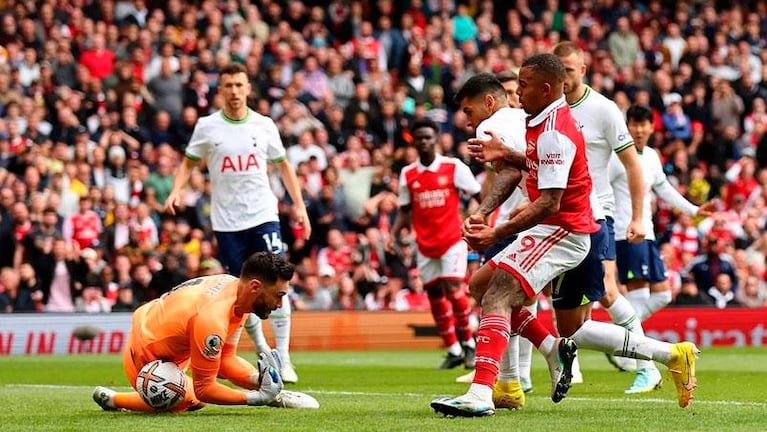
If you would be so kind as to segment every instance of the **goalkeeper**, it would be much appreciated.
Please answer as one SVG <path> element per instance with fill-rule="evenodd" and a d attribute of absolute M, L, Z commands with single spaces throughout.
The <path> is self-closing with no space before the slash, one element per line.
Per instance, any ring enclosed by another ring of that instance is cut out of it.
<path fill-rule="evenodd" d="M 197 410 L 207 403 L 225 405 L 266 405 L 288 407 L 318 407 L 314 399 L 302 393 L 282 391 L 283 384 L 279 374 L 279 363 L 272 353 L 260 353 L 258 369 L 235 353 L 245 320 L 251 312 L 263 319 L 280 306 L 294 272 L 293 266 L 276 254 L 262 252 L 251 255 L 243 264 L 239 278 L 225 274 L 195 278 L 180 284 L 164 295 L 140 307 L 134 312 L 131 329 L 123 356 L 123 365 L 130 384 L 135 388 L 138 371 L 146 364 L 157 359 L 175 362 L 184 372 L 191 367 L 193 379 L 188 381 L 185 398 L 173 411 Z M 93 393 L 93 400 L 105 410 L 155 411 L 135 391 L 120 393 L 104 387 L 97 387 Z M 234 389 L 217 382 L 217 376 L 247 390 Z"/>

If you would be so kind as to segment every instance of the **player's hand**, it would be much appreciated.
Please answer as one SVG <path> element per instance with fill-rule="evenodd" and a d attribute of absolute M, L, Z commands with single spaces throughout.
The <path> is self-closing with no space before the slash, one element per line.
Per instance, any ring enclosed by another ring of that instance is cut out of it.
<path fill-rule="evenodd" d="M 629 242 L 634 243 L 639 243 L 644 241 L 645 235 L 644 224 L 640 221 L 632 221 L 629 225 L 627 229 L 626 237 Z"/>
<path fill-rule="evenodd" d="M 504 159 L 508 152 L 508 148 L 505 147 L 498 134 L 492 131 L 486 131 L 484 132 L 490 139 L 473 138 L 468 140 L 468 145 L 467 147 L 470 155 L 482 163 L 498 161 Z"/>
<path fill-rule="evenodd" d="M 464 237 L 468 233 L 472 225 L 483 225 L 487 223 L 485 217 L 480 214 L 472 214 L 466 218 L 463 225 L 462 230 Z"/>
<path fill-rule="evenodd" d="M 247 391 L 247 404 L 255 406 L 265 405 L 273 401 L 283 389 L 283 383 L 279 373 L 280 365 L 277 353 L 273 350 L 270 352 L 263 352 L 259 354 L 258 368 L 259 372 L 259 390 Z"/>
<path fill-rule="evenodd" d="M 468 229 L 464 237 L 468 244 L 473 250 L 481 252 L 486 250 L 498 241 L 495 229 L 483 223 L 484 224 L 471 224 Z"/>
<path fill-rule="evenodd" d="M 177 214 L 175 208 L 181 205 L 182 201 L 181 198 L 181 194 L 178 192 L 172 191 L 167 198 L 164 204 L 164 207 L 167 212 L 173 215 Z"/>
<path fill-rule="evenodd" d="M 707 217 L 714 215 L 716 211 L 718 203 L 715 201 L 710 201 L 701 205 L 697 211 L 696 216 L 700 216 Z"/>
<path fill-rule="evenodd" d="M 304 240 L 309 240 L 312 232 L 312 228 L 311 223 L 306 209 L 305 207 L 296 211 L 296 218 L 297 222 L 303 226 L 304 230 Z"/>

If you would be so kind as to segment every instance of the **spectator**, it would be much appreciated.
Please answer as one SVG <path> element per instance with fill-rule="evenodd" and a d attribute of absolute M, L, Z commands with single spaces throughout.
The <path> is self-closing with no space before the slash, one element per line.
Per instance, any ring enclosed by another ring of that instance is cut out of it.
<path fill-rule="evenodd" d="M 340 281 L 338 292 L 333 301 L 333 310 L 350 311 L 359 310 L 363 310 L 366 308 L 362 298 L 356 289 L 356 287 L 352 279 L 348 277 L 342 277 Z"/>
<path fill-rule="evenodd" d="M 710 297 L 699 290 L 697 285 L 693 279 L 683 278 L 680 291 L 676 297 L 673 304 L 677 306 L 689 306 L 693 307 L 712 306 L 713 303 Z"/>
<path fill-rule="evenodd" d="M 180 119 L 183 106 L 183 85 L 180 76 L 174 73 L 169 59 L 161 59 L 159 74 L 148 81 L 147 87 L 154 101 L 153 106 L 156 111 L 164 111 L 168 113 L 172 119 L 176 121 Z"/>
<path fill-rule="evenodd" d="M 706 293 L 711 299 L 717 308 L 722 309 L 727 307 L 740 306 L 740 304 L 735 299 L 735 295 L 733 291 L 733 285 L 731 277 L 725 273 L 721 273 L 716 276 L 715 284 L 708 289 Z"/>
<path fill-rule="evenodd" d="M 726 282 L 728 287 L 737 287 L 738 280 L 735 271 L 734 261 L 730 255 L 725 253 L 726 245 L 726 241 L 716 237 L 708 237 L 705 243 L 704 252 L 693 258 L 684 272 L 683 278 L 687 275 L 693 279 L 699 290 L 707 290 L 711 287 L 714 287 L 718 280 L 719 274 L 726 274 L 730 276 L 729 281 L 721 281 L 721 285 L 724 286 Z"/>
<path fill-rule="evenodd" d="M 756 276 L 748 276 L 743 286 L 735 295 L 735 301 L 742 306 L 750 308 L 759 308 L 764 307 L 767 300 L 767 289 L 765 286 L 765 282 Z"/>
<path fill-rule="evenodd" d="M 301 311 L 313 311 L 330 310 L 332 306 L 332 300 L 330 292 L 320 286 L 319 280 L 317 275 L 306 275 L 300 286 L 300 289 L 294 301 L 295 309 Z"/>
<path fill-rule="evenodd" d="M 627 17 L 619 17 L 616 23 L 616 30 L 612 32 L 608 38 L 608 45 L 612 56 L 617 66 L 620 68 L 634 65 L 639 56 L 640 48 L 639 39 L 635 32 L 631 31 L 629 21 Z"/>
<path fill-rule="evenodd" d="M 40 279 L 40 288 L 43 294 L 42 301 L 45 305 L 44 310 L 48 312 L 75 312 L 75 302 L 82 292 L 82 284 L 78 279 L 82 273 L 82 263 L 76 259 L 77 243 L 70 249 L 64 239 L 54 241 L 50 254 L 45 255 L 36 265 L 40 266 L 36 269 Z"/>
<path fill-rule="evenodd" d="M 429 311 L 430 309 L 429 301 L 427 293 L 424 291 L 423 282 L 420 277 L 418 269 L 413 269 L 408 272 L 408 277 L 407 288 L 398 292 L 395 299 L 395 309 L 400 311 L 404 310 L 415 311 Z"/>

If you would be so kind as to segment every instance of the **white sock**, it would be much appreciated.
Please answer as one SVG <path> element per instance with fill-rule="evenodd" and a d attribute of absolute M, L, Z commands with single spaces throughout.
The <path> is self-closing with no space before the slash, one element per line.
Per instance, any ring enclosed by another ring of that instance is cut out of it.
<path fill-rule="evenodd" d="M 655 360 L 664 364 L 668 363 L 671 353 L 671 344 L 646 337 L 646 336 L 631 332 L 614 324 L 588 320 L 571 336 L 579 348 L 595 350 L 619 356 L 647 360 Z"/>
<path fill-rule="evenodd" d="M 269 352 L 271 349 L 263 332 L 262 321 L 259 317 L 252 313 L 250 313 L 245 323 L 244 327 L 256 347 L 256 352 Z"/>
<path fill-rule="evenodd" d="M 647 316 L 639 317 L 643 321 L 654 313 L 658 310 L 663 308 L 669 304 L 672 300 L 672 294 L 670 290 L 665 291 L 657 292 L 650 293 L 649 297 L 646 301 L 645 308 L 648 312 Z"/>
<path fill-rule="evenodd" d="M 462 341 L 461 344 L 464 347 L 475 349 L 476 349 L 476 343 L 474 339 L 475 338 L 470 338 L 470 339 L 466 341 Z"/>
<path fill-rule="evenodd" d="M 547 335 L 538 348 L 538 351 L 542 353 L 545 356 L 549 355 L 557 346 L 557 339 L 552 335 Z"/>
<path fill-rule="evenodd" d="M 454 356 L 460 356 L 463 352 L 463 350 L 460 344 L 461 343 L 455 342 L 447 348 L 448 353 Z"/>
<path fill-rule="evenodd" d="M 638 334 L 644 334 L 643 330 L 641 326 L 641 322 L 638 318 L 632 306 L 628 300 L 620 294 L 613 304 L 607 310 L 613 322 L 618 325 Z"/>
<path fill-rule="evenodd" d="M 493 388 L 489 386 L 481 384 L 472 383 L 469 388 L 468 393 L 473 395 L 486 402 L 492 403 L 492 394 Z"/>
<path fill-rule="evenodd" d="M 644 336 L 644 333 L 641 321 L 630 301 L 626 297 L 619 295 L 614 303 L 608 310 L 609 313 L 614 323 L 628 330 L 633 333 Z M 637 369 L 648 369 L 654 367 L 651 361 L 641 359 L 637 359 Z M 630 291 L 629 294 L 643 290 Z M 649 288 L 647 292 L 649 295 Z"/>
<path fill-rule="evenodd" d="M 531 381 L 531 367 L 533 344 L 527 339 L 520 336 L 519 339 L 519 377 L 529 382 Z M 537 303 L 530 306 L 524 306 L 533 316 L 537 316 Z"/>
<path fill-rule="evenodd" d="M 523 338 L 516 333 L 509 336 L 509 343 L 506 350 L 504 352 L 501 360 L 498 378 L 501 381 L 507 382 L 512 381 L 519 381 L 520 378 L 519 373 L 519 344 Z"/>
<path fill-rule="evenodd" d="M 641 288 L 629 291 L 626 295 L 627 300 L 629 301 L 636 314 L 637 318 L 641 321 L 644 321 L 645 318 L 650 315 L 649 311 L 647 309 L 647 302 L 650 297 L 650 291 L 648 286 Z"/>
<path fill-rule="evenodd" d="M 290 363 L 290 354 L 289 350 L 291 325 L 291 308 L 290 301 L 287 294 L 283 297 L 282 306 L 271 313 L 270 318 L 272 322 L 276 348 L 285 363 Z"/>

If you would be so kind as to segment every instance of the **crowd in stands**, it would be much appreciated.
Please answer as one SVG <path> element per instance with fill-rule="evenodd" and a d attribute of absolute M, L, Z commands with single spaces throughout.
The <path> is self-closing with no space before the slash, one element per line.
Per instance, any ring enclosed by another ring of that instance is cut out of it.
<path fill-rule="evenodd" d="M 398 171 L 417 158 L 407 125 L 424 116 L 440 124 L 439 151 L 463 160 L 481 180 L 484 166 L 468 158 L 465 141 L 473 135 L 452 96 L 473 73 L 517 70 L 526 57 L 572 39 L 588 52 L 588 85 L 615 101 L 624 112 L 633 103 L 648 104 L 655 112 L 654 147 L 662 153 L 665 170 L 681 193 L 697 204 L 717 198 L 720 212 L 704 221 L 673 213 L 660 202 L 654 214 L 677 305 L 764 306 L 767 244 L 767 2 L 620 1 L 360 0 L 203 0 L 198 2 L 135 0 L 5 1 L 0 12 L 0 312 L 129 311 L 191 277 L 222 272 L 209 220 L 210 186 L 204 170 L 194 172 L 179 217 L 166 214 L 163 205 L 197 119 L 218 109 L 217 71 L 231 61 L 245 64 L 253 85 L 250 108 L 276 121 L 290 160 L 299 174 L 313 226 L 311 239 L 304 241 L 287 196 L 275 176 L 274 189 L 281 201 L 281 218 L 290 260 L 298 265 L 293 302 L 297 310 L 429 310 L 415 263 L 413 235 L 403 234 L 392 251 L 384 246 L 397 211 Z M 479 265 L 473 253 L 470 269 Z"/>

